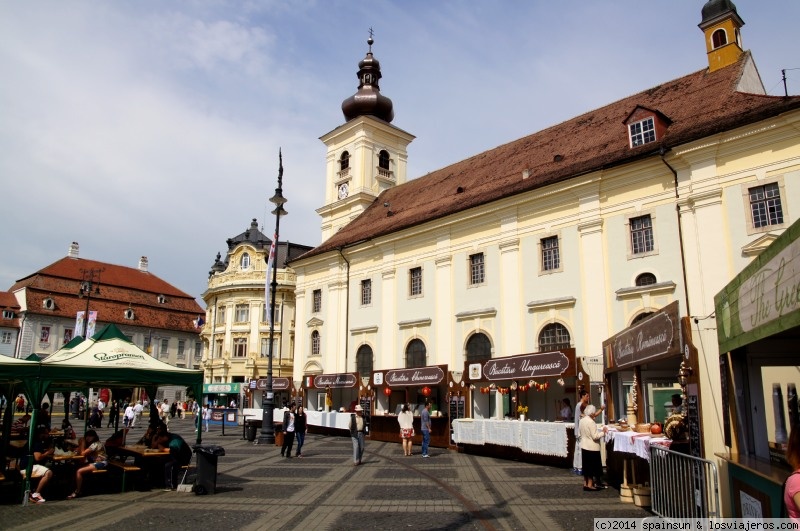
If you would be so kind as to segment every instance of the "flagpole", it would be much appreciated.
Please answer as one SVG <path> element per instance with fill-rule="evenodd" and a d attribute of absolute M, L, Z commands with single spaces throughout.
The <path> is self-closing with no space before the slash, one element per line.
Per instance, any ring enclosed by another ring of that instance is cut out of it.
<path fill-rule="evenodd" d="M 262 428 L 258 444 L 275 444 L 274 416 L 273 362 L 274 346 L 274 330 L 275 326 L 274 319 L 275 303 L 277 287 L 277 263 L 273 263 L 271 269 L 272 277 L 269 296 L 267 300 L 269 308 L 269 336 L 267 381 L 263 399 L 262 422 Z M 277 206 L 272 212 L 276 218 L 275 231 L 270 253 L 272 262 L 276 257 L 276 248 L 279 236 L 280 217 L 287 214 L 283 206 L 287 201 L 282 194 L 282 181 L 283 171 L 281 151 L 279 149 L 279 161 L 278 184 L 274 196 L 269 200 Z M 269 275 L 269 266 L 267 276 Z"/>

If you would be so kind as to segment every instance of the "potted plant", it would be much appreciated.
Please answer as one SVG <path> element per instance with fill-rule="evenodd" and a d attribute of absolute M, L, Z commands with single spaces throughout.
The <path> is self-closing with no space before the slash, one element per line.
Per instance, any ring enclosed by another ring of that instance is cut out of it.
<path fill-rule="evenodd" d="M 525 417 L 528 411 L 528 406 L 520 405 L 517 408 L 518 415 L 520 420 L 523 421 L 525 420 Z"/>

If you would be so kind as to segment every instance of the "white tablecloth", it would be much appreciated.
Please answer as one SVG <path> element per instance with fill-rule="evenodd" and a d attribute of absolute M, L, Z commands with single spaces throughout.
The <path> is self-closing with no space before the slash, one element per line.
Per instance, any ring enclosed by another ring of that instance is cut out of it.
<path fill-rule="evenodd" d="M 672 441 L 664 437 L 656 438 L 652 437 L 647 433 L 640 433 L 631 431 L 621 432 L 610 428 L 608 432 L 608 437 L 614 440 L 614 451 L 617 452 L 634 454 L 644 459 L 649 461 L 650 457 L 649 449 L 651 445 L 657 445 L 669 448 Z"/>
<path fill-rule="evenodd" d="M 465 419 L 457 419 L 452 422 L 454 441 L 459 444 L 471 444 L 475 445 L 492 444 L 519 448 L 528 453 L 564 457 L 568 457 L 568 442 L 567 429 L 574 429 L 574 425 L 570 423 L 539 422 L 507 420 Z"/>

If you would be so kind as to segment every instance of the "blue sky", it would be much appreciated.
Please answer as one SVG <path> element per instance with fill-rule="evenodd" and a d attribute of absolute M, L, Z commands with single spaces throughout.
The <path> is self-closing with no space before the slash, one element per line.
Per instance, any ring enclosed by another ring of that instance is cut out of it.
<path fill-rule="evenodd" d="M 369 27 L 375 31 L 373 51 L 382 66 L 381 92 L 394 101 L 394 125 L 418 137 L 409 147 L 408 178 L 414 178 L 621 98 L 707 66 L 703 38 L 698 26 L 702 0 L 580 0 L 570 3 L 535 1 L 203 1 L 71 2 L 67 1 L 0 2 L 0 185 L 5 223 L 0 235 L 0 290 L 66 255 L 70 242 L 79 241 L 81 257 L 136 267 L 140 256 L 148 256 L 151 272 L 199 299 L 216 253 L 226 251 L 225 240 L 245 230 L 255 217 L 270 235 L 274 226 L 269 200 L 276 186 L 278 148 L 283 151 L 288 216 L 281 221 L 281 239 L 311 245 L 320 244 L 320 220 L 315 211 L 323 202 L 325 148 L 318 138 L 343 123 L 340 103 L 357 90 L 357 64 L 365 55 Z M 788 69 L 789 94 L 800 94 L 800 48 L 796 34 L 800 3 L 795 0 L 737 0 L 745 49 L 752 51 L 768 94 L 782 95 L 781 68 Z"/>

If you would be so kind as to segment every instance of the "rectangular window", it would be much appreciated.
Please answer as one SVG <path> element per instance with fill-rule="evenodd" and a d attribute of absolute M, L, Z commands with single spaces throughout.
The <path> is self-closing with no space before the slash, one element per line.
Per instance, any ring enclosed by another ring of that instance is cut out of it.
<path fill-rule="evenodd" d="M 321 312 L 321 289 L 317 289 L 313 291 L 312 312 L 317 313 Z"/>
<path fill-rule="evenodd" d="M 410 296 L 417 296 L 422 295 L 422 272 L 421 267 L 417 267 L 409 270 L 409 292 Z"/>
<path fill-rule="evenodd" d="M 169 339 L 167 338 L 163 338 L 165 339 L 161 339 L 161 343 L 160 354 L 161 357 L 168 357 L 169 353 L 168 348 L 169 343 Z"/>
<path fill-rule="evenodd" d="M 372 301 L 371 302 L 372 292 L 371 279 L 366 279 L 361 281 L 361 305 L 364 306 L 370 305 Z"/>
<path fill-rule="evenodd" d="M 476 285 L 483 284 L 485 280 L 484 253 L 478 253 L 469 256 L 470 263 L 470 285 Z"/>
<path fill-rule="evenodd" d="M 151 338 L 149 335 L 144 337 L 143 345 L 143 349 L 141 349 L 149 354 L 152 354 L 151 349 Z"/>
<path fill-rule="evenodd" d="M 655 141 L 656 139 L 653 117 L 650 117 L 646 119 L 629 125 L 630 141 L 632 147 L 634 147 Z"/>
<path fill-rule="evenodd" d="M 178 342 L 177 360 L 178 359 L 182 360 L 186 358 L 185 351 L 185 345 L 186 341 L 181 339 Z"/>
<path fill-rule="evenodd" d="M 275 313 L 273 317 L 274 324 L 280 324 L 280 317 L 281 305 L 276 301 L 275 309 Z M 261 322 L 267 322 L 268 313 L 269 309 L 269 305 L 265 303 L 262 307 L 262 315 Z"/>
<path fill-rule="evenodd" d="M 261 347 L 260 356 L 263 358 L 269 358 L 269 338 L 261 338 Z M 277 338 L 273 338 L 273 356 L 277 356 Z"/>
<path fill-rule="evenodd" d="M 758 228 L 774 225 L 778 225 L 783 223 L 783 214 L 780 193 L 780 189 L 778 183 L 772 183 L 767 185 L 755 187 L 749 189 L 750 208 L 752 213 L 753 227 Z"/>
<path fill-rule="evenodd" d="M 216 341 L 216 345 L 214 355 L 215 357 L 220 358 L 222 357 L 223 347 L 223 343 L 222 339 L 220 339 Z"/>
<path fill-rule="evenodd" d="M 221 306 L 217 308 L 216 319 L 216 324 L 220 325 L 225 324 L 225 314 L 226 308 L 223 306 Z"/>
<path fill-rule="evenodd" d="M 247 338 L 235 338 L 233 342 L 233 357 L 242 358 L 246 357 L 247 349 Z"/>
<path fill-rule="evenodd" d="M 42 326 L 40 336 L 40 342 L 43 343 L 49 343 L 50 330 L 50 326 Z"/>
<path fill-rule="evenodd" d="M 237 304 L 235 307 L 235 322 L 240 323 L 249 321 L 249 304 Z"/>
<path fill-rule="evenodd" d="M 64 331 L 63 343 L 65 344 L 72 340 L 74 332 L 72 328 L 65 328 Z"/>
<path fill-rule="evenodd" d="M 560 268 L 560 255 L 558 237 L 554 235 L 554 237 L 543 238 L 541 241 L 542 265 L 542 271 L 552 271 Z"/>
<path fill-rule="evenodd" d="M 10 331 L 4 331 L 0 333 L 0 343 L 5 344 L 10 344 L 12 335 Z"/>
<path fill-rule="evenodd" d="M 650 215 L 630 219 L 631 243 L 631 249 L 633 254 L 640 254 L 654 251 L 654 242 L 652 226 L 652 221 Z"/>
<path fill-rule="evenodd" d="M 195 344 L 194 355 L 195 360 L 203 358 L 202 357 L 202 345 L 203 345 L 202 341 L 196 341 Z"/>

